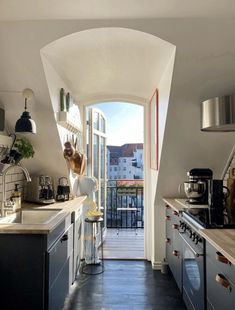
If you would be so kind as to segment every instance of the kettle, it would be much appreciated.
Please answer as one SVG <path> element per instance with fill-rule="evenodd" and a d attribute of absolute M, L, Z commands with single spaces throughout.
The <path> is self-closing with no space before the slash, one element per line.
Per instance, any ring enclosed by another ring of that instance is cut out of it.
<path fill-rule="evenodd" d="M 65 177 L 60 177 L 58 181 L 57 191 L 56 200 L 59 201 L 65 201 L 69 200 L 70 188 L 68 184 L 68 179 Z"/>

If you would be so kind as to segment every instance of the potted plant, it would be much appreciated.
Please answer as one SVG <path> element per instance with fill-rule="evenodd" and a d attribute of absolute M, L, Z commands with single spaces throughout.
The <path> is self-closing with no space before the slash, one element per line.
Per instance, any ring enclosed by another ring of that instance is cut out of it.
<path fill-rule="evenodd" d="M 17 163 L 23 158 L 31 158 L 33 157 L 35 152 L 34 151 L 32 144 L 25 138 L 18 138 L 14 144 L 14 148 L 17 152 L 16 156 L 14 157 L 15 163 Z M 19 154 L 21 155 L 18 155 Z"/>

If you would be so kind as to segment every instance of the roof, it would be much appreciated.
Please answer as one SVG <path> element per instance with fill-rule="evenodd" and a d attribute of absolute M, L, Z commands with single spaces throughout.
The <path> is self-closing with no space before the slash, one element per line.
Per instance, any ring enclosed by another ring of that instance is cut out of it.
<path fill-rule="evenodd" d="M 134 152 L 138 149 L 143 149 L 143 143 L 132 143 L 128 144 L 125 144 L 121 146 L 114 146 L 108 145 L 107 147 L 110 152 L 110 164 L 113 165 L 117 165 L 118 163 L 118 159 L 121 157 L 134 157 Z"/>

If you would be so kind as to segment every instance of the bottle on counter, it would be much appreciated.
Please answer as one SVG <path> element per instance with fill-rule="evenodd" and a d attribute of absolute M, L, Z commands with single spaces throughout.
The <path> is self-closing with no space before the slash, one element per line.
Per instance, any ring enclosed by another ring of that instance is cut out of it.
<path fill-rule="evenodd" d="M 15 188 L 13 194 L 12 192 L 11 200 L 14 202 L 15 206 L 15 211 L 19 210 L 21 207 L 21 193 L 18 188 L 19 184 L 15 184 Z"/>

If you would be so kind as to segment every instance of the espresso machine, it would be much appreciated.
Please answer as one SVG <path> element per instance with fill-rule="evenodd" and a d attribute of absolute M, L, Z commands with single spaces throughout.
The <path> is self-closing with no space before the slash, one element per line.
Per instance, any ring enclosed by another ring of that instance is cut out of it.
<path fill-rule="evenodd" d="M 187 182 L 184 182 L 184 190 L 186 195 L 188 199 L 187 201 L 189 204 L 204 205 L 208 205 L 208 196 L 210 191 L 210 187 L 211 181 L 213 177 L 213 171 L 208 168 L 193 168 L 187 172 L 188 180 Z"/>
<path fill-rule="evenodd" d="M 42 204 L 50 204 L 55 202 L 54 195 L 55 197 L 53 186 L 52 178 L 49 176 L 39 175 L 41 176 L 32 176 L 32 182 L 28 182 L 27 185 L 27 189 L 25 201 L 34 202 Z"/>

